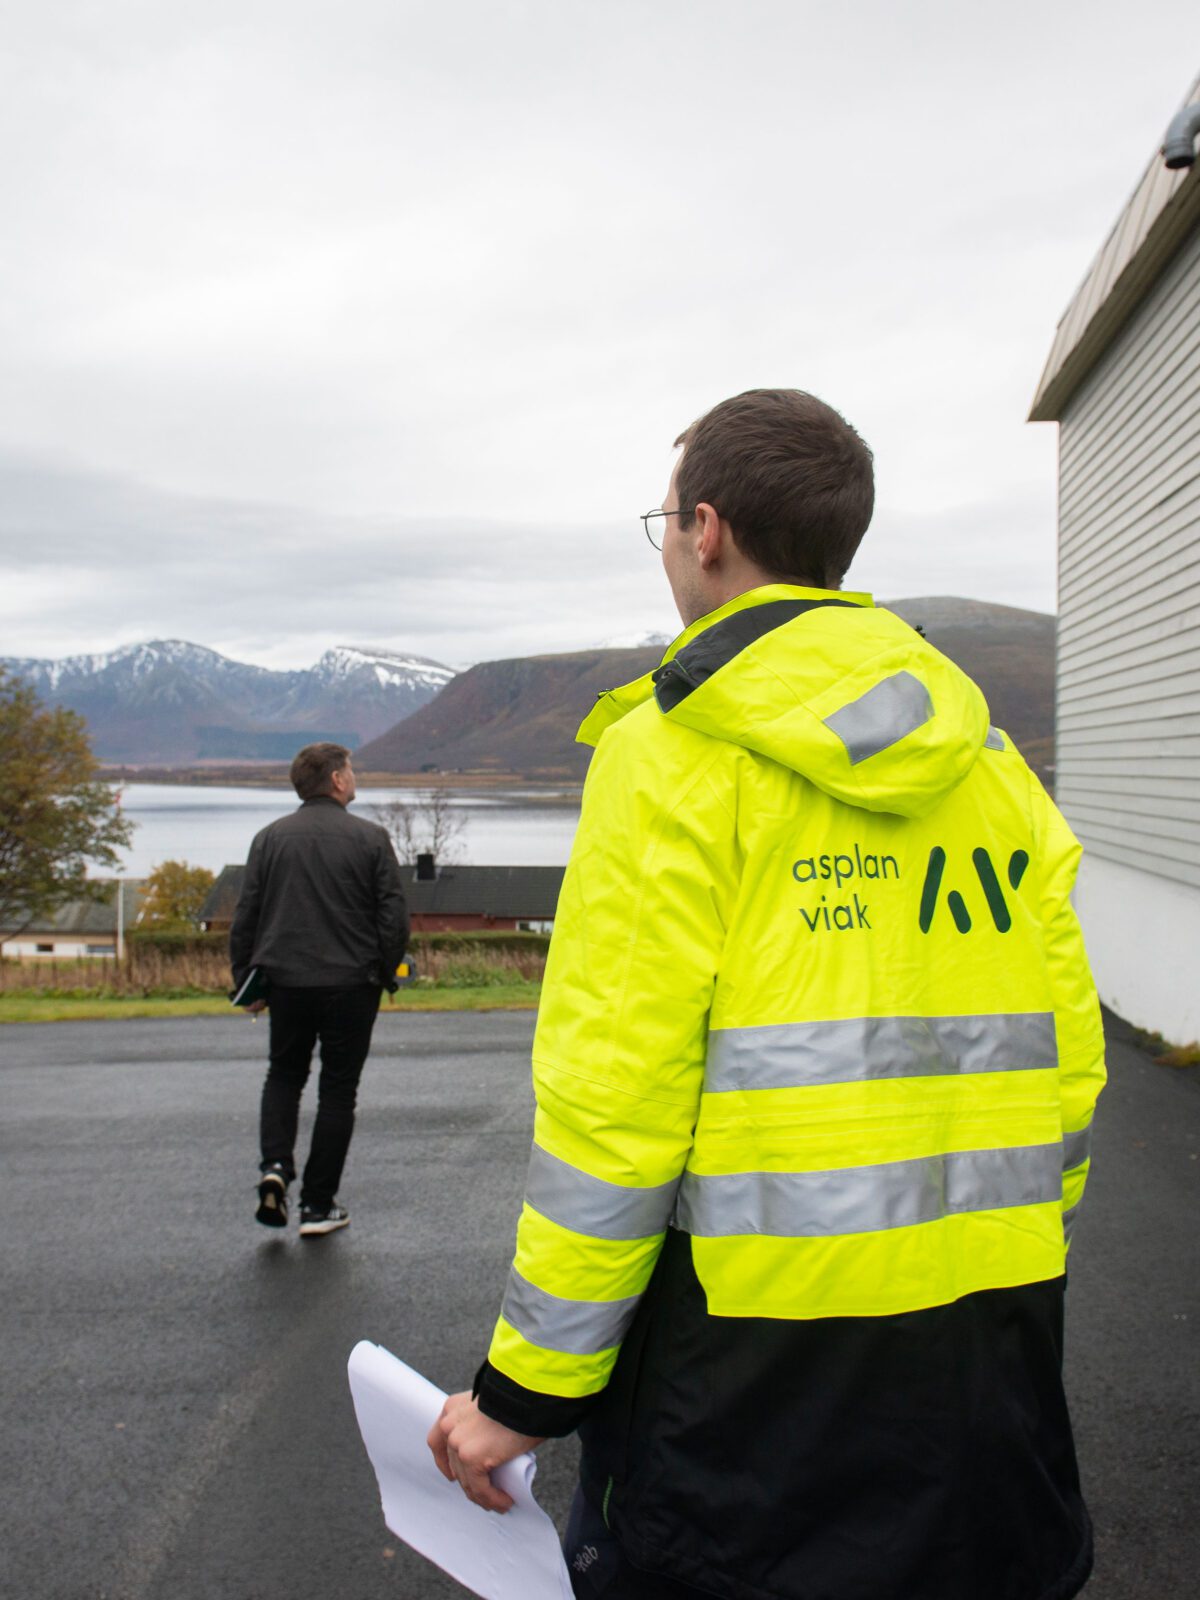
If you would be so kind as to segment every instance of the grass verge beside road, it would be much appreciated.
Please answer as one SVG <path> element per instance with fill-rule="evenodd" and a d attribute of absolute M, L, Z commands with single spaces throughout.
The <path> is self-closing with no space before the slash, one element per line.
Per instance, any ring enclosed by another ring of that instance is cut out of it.
<path fill-rule="evenodd" d="M 82 1021 L 152 1017 L 177 1017 L 226 1015 L 244 1022 L 226 1000 L 220 996 L 169 997 L 40 996 L 36 994 L 0 993 L 0 1023 Z M 409 1011 L 432 1012 L 536 1009 L 540 992 L 539 983 L 518 983 L 467 988 L 415 987 L 397 992 L 393 1004 L 385 995 L 380 1013 Z"/>

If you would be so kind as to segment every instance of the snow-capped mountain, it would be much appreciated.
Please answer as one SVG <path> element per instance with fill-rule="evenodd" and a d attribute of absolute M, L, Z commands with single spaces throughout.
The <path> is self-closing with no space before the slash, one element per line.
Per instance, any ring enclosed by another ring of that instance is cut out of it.
<path fill-rule="evenodd" d="M 208 760 L 283 760 L 305 743 L 325 738 L 356 748 L 429 702 L 456 675 L 452 669 L 412 653 L 341 645 L 328 650 L 311 669 L 279 671 L 237 662 L 205 647 L 178 640 L 159 640 L 120 647 L 110 652 L 49 660 L 10 658 L 0 664 L 30 684 L 44 701 L 70 707 L 85 716 L 95 753 L 103 760 L 141 764 L 177 764 Z"/>
<path fill-rule="evenodd" d="M 426 658 L 383 650 L 341 645 L 327 650 L 311 671 L 314 676 L 325 682 L 339 682 L 359 678 L 364 671 L 373 674 L 381 687 L 396 687 L 424 683 L 437 691 L 456 674 L 454 670 Z"/>
<path fill-rule="evenodd" d="M 596 648 L 604 649 L 655 648 L 665 649 L 672 641 L 675 635 L 657 631 L 641 631 L 615 635 L 604 639 Z"/>
<path fill-rule="evenodd" d="M 166 669 L 179 668 L 198 681 L 217 681 L 232 674 L 261 673 L 265 676 L 273 676 L 267 670 L 237 663 L 212 650 L 183 641 L 167 640 L 125 645 L 106 653 L 84 654 L 57 659 L 7 658 L 0 663 L 27 680 L 43 694 L 56 694 L 67 685 L 93 682 L 104 675 L 130 684 L 158 675 Z"/>

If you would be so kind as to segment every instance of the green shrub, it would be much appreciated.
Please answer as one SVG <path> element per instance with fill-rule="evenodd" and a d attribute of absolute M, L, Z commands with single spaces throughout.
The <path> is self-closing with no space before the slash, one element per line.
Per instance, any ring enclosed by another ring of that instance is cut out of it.
<path fill-rule="evenodd" d="M 132 998 L 190 999 L 212 996 L 213 990 L 193 985 L 172 985 L 143 988 L 128 985 L 122 986 L 103 985 L 99 986 L 45 986 L 34 989 L 6 991 L 13 996 L 33 996 L 47 1000 L 115 1000 Z"/>
<path fill-rule="evenodd" d="M 510 986 L 514 981 L 523 981 L 511 968 L 467 960 L 447 961 L 434 981 L 439 988 L 469 988 Z"/>
<path fill-rule="evenodd" d="M 40 994 L 47 998 L 181 998 L 227 994 L 232 981 L 228 965 L 227 935 L 142 929 L 130 934 L 124 962 L 98 958 L 73 958 L 34 962 L 0 961 L 0 993 Z M 539 983 L 543 977 L 549 940 L 545 935 L 502 932 L 498 934 L 416 934 L 412 941 L 418 983 L 423 987 L 452 988 L 499 987 Z"/>
<path fill-rule="evenodd" d="M 492 930 L 451 932 L 414 931 L 410 940 L 410 947 L 415 953 L 422 950 L 436 950 L 451 953 L 467 948 L 486 947 L 487 951 L 544 952 L 549 947 L 550 935 L 542 933 L 505 930 Z"/>
<path fill-rule="evenodd" d="M 451 952 L 467 947 L 486 946 L 489 950 L 544 951 L 549 945 L 549 934 L 508 930 L 442 932 L 417 930 L 411 935 L 410 946 L 413 950 L 433 949 Z M 133 928 L 126 931 L 126 939 L 131 946 L 171 954 L 183 951 L 227 950 L 229 932 L 217 930 Z"/>
<path fill-rule="evenodd" d="M 126 931 L 127 945 L 133 950 L 159 953 L 167 955 L 213 951 L 225 952 L 228 947 L 228 933 L 221 931 L 206 931 L 198 929 L 163 929 L 135 927 Z"/>

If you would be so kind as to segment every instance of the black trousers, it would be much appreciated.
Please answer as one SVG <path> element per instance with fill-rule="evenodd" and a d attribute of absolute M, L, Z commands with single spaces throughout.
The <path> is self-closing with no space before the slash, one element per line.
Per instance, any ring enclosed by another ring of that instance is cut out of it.
<path fill-rule="evenodd" d="M 317 1112 L 300 1194 L 301 1203 L 325 1209 L 334 1201 L 353 1131 L 358 1083 L 366 1060 L 382 990 L 377 986 L 286 988 L 272 984 L 269 991 L 270 1063 L 262 1095 L 260 1127 L 262 1170 L 278 1162 L 290 1182 L 295 1176 L 294 1152 L 301 1095 L 309 1075 L 314 1047 L 320 1041 L 320 1066 Z"/>

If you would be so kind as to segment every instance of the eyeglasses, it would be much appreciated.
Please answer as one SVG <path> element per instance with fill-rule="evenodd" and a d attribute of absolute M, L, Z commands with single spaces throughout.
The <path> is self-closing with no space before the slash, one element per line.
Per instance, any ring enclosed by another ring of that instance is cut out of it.
<path fill-rule="evenodd" d="M 649 541 L 656 550 L 662 550 L 662 538 L 665 534 L 665 520 L 662 529 L 662 534 L 656 539 L 653 524 L 655 519 L 685 514 L 681 507 L 670 510 L 653 510 L 643 514 L 641 518 Z"/>

